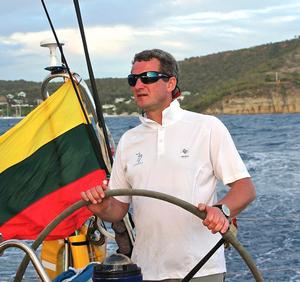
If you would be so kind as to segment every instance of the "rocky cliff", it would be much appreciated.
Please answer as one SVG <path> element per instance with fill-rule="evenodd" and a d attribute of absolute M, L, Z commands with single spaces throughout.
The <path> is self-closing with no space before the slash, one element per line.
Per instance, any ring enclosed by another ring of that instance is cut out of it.
<path fill-rule="evenodd" d="M 262 90 L 256 91 L 258 92 L 251 95 L 233 95 L 225 96 L 222 100 L 215 103 L 205 110 L 204 112 L 210 114 L 253 114 L 276 113 L 300 113 L 300 88 L 295 87 L 283 88 L 279 86 L 269 91 L 265 89 L 265 93 L 261 93 Z"/>

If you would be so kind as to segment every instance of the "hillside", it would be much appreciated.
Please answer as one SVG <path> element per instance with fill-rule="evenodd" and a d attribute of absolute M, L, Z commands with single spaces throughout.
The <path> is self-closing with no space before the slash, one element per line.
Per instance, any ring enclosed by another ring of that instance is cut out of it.
<path fill-rule="evenodd" d="M 188 89 L 193 93 L 184 102 L 185 107 L 197 111 L 205 111 L 211 113 L 235 113 L 300 112 L 300 39 L 295 39 L 287 41 L 259 46 L 241 50 L 224 52 L 203 57 L 191 58 L 180 62 L 182 74 L 182 89 Z"/>
<path fill-rule="evenodd" d="M 293 112 L 300 112 L 300 38 L 282 42 L 272 43 L 235 51 L 222 52 L 205 56 L 188 58 L 179 62 L 181 73 L 179 84 L 184 95 L 182 102 L 183 107 L 197 112 L 204 112 L 216 114 L 223 113 L 235 114 L 254 113 Z M 138 111 L 131 97 L 131 92 L 125 78 L 106 78 L 96 80 L 101 102 L 106 105 L 104 111 L 111 114 L 132 113 Z M 16 99 L 21 90 L 26 93 L 26 98 L 22 98 L 24 103 L 35 106 L 40 95 L 40 83 L 21 80 L 15 81 L 6 81 L 0 80 L 0 96 L 5 96 L 0 99 L 0 104 L 9 93 Z M 10 103 L 14 103 L 11 98 Z"/>

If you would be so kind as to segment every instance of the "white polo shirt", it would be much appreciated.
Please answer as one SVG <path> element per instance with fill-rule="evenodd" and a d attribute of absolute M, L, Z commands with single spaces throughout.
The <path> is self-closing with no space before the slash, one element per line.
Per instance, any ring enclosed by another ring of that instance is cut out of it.
<path fill-rule="evenodd" d="M 217 201 L 216 190 L 217 180 L 221 180 L 225 184 L 231 183 L 242 178 L 249 177 L 247 170 L 239 155 L 228 131 L 221 121 L 214 117 L 191 112 L 181 109 L 176 99 L 163 113 L 162 125 L 144 117 L 140 117 L 141 124 L 125 133 L 119 142 L 110 182 L 110 189 L 128 188 L 153 190 L 172 195 L 189 202 L 196 206 L 200 203 L 213 204 Z M 170 278 L 183 278 L 217 242 L 222 237 L 218 234 L 212 234 L 207 228 L 203 226 L 200 219 L 182 209 L 171 204 L 154 199 L 133 196 L 135 197 L 116 197 L 120 201 L 132 204 L 134 221 L 136 228 L 136 240 L 131 259 L 141 267 L 144 280 L 160 280 Z M 221 247 L 194 277 L 226 272 L 224 252 Z"/>

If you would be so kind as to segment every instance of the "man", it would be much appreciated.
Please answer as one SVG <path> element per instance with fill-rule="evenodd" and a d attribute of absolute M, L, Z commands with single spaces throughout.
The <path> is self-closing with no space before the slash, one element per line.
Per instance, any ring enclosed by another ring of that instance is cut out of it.
<path fill-rule="evenodd" d="M 130 202 L 132 204 L 134 220 L 136 228 L 136 240 L 131 259 L 142 268 L 144 280 L 159 281 L 178 281 L 186 275 L 216 243 L 221 238 L 218 232 L 226 233 L 229 223 L 225 214 L 234 217 L 255 198 L 255 190 L 249 175 L 235 147 L 228 130 L 217 118 L 183 110 L 176 99 L 179 93 L 178 84 L 178 65 L 171 54 L 158 49 L 144 51 L 135 55 L 133 62 L 131 73 L 128 77 L 128 82 L 132 89 L 136 103 L 143 113 L 140 125 L 126 132 L 119 142 L 109 186 L 110 189 L 126 188 L 154 190 L 175 196 L 198 206 L 199 210 L 207 212 L 207 218 L 200 224 L 199 219 L 175 206 L 153 199 L 141 197 L 119 197 L 104 199 L 104 192 L 107 188 L 107 183 L 82 193 L 82 199 L 91 202 L 89 209 L 105 221 L 118 221 L 127 213 Z M 195 276 L 195 281 L 223 281 L 225 270 L 224 248 L 220 248 L 209 260 Z M 218 201 L 216 195 L 216 180 L 220 180 L 230 188 L 228 193 Z"/>

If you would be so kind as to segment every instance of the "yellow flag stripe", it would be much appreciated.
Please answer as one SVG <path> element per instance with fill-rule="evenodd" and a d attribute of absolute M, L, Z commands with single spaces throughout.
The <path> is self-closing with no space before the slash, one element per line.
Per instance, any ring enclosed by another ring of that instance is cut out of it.
<path fill-rule="evenodd" d="M 30 156 L 42 146 L 80 124 L 87 123 L 72 85 L 71 81 L 67 81 L 54 93 L 15 126 L 1 136 L 0 137 L 0 173 L 15 164 L 16 164 Z"/>

